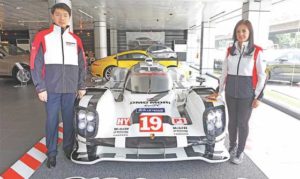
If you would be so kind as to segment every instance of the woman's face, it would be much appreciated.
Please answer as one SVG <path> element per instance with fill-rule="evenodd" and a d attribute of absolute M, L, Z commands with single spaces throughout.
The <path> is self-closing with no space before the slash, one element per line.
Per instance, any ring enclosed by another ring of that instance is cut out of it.
<path fill-rule="evenodd" d="M 246 25 L 242 24 L 238 26 L 236 30 L 236 37 L 238 41 L 239 42 L 241 43 L 247 41 L 249 37 L 250 33 L 249 30 Z"/>

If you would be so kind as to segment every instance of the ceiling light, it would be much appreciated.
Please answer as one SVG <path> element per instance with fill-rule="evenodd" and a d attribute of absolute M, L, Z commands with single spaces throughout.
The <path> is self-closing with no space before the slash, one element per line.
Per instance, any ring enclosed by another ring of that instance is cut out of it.
<path fill-rule="evenodd" d="M 18 23 L 39 23 L 44 22 L 42 23 L 47 23 L 50 21 L 42 20 L 19 20 Z"/>
<path fill-rule="evenodd" d="M 210 17 L 209 19 L 213 19 L 225 13 L 227 11 L 223 11 L 221 12 L 220 12 Z"/>
<path fill-rule="evenodd" d="M 78 9 L 79 12 L 93 19 L 93 18 L 94 17 L 89 14 L 80 9 Z"/>
<path fill-rule="evenodd" d="M 23 9 L 23 7 L 17 6 L 16 9 L 18 10 Z"/>

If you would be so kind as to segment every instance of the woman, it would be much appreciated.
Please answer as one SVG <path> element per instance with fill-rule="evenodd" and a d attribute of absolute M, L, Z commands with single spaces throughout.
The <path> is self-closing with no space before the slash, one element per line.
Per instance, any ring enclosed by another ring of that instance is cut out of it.
<path fill-rule="evenodd" d="M 234 29 L 233 38 L 234 42 L 232 46 L 228 48 L 226 59 L 224 60 L 222 74 L 220 78 L 219 92 L 208 96 L 211 98 L 216 98 L 225 90 L 225 97 L 227 105 L 229 118 L 228 130 L 229 132 L 229 145 L 230 161 L 235 164 L 240 164 L 243 160 L 245 144 L 248 136 L 249 128 L 248 124 L 252 112 L 252 108 L 258 107 L 260 98 L 261 98 L 265 83 L 266 78 L 265 69 L 265 65 L 262 59 L 262 48 L 254 45 L 253 34 L 253 29 L 250 21 L 246 20 L 240 20 L 236 25 Z"/>

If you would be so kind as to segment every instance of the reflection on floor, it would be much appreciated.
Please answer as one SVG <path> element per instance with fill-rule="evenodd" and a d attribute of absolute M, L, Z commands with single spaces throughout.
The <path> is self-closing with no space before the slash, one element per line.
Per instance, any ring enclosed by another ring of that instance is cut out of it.
<path fill-rule="evenodd" d="M 250 122 L 250 132 L 246 148 L 246 153 L 267 176 L 271 179 L 281 179 L 285 178 L 292 179 L 296 179 L 300 178 L 300 172 L 299 174 L 300 164 L 300 157 L 299 153 L 300 149 L 300 144 L 299 140 L 300 132 L 300 121 L 267 105 L 262 103 L 259 108 L 255 109 L 252 114 Z"/>

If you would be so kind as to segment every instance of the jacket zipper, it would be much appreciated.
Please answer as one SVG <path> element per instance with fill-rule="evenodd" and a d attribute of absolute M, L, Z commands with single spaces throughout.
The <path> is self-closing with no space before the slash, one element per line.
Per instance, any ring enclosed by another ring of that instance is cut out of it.
<path fill-rule="evenodd" d="M 65 77 L 64 79 L 65 74 L 63 73 L 65 73 L 64 58 L 64 51 L 63 38 L 63 34 L 64 32 L 62 28 L 61 30 L 61 38 L 62 52 L 62 56 L 63 62 L 62 66 L 63 64 L 62 71 L 62 76 L 63 82 L 62 83 L 63 87 L 62 85 L 63 91 L 64 92 L 66 92 L 65 85 Z"/>
<path fill-rule="evenodd" d="M 243 45 L 242 49 L 239 59 L 237 67 L 237 73 L 235 87 L 235 97 L 237 98 L 238 97 L 237 93 L 238 89 L 238 82 L 239 68 L 240 62 L 244 52 L 245 47 Z"/>

